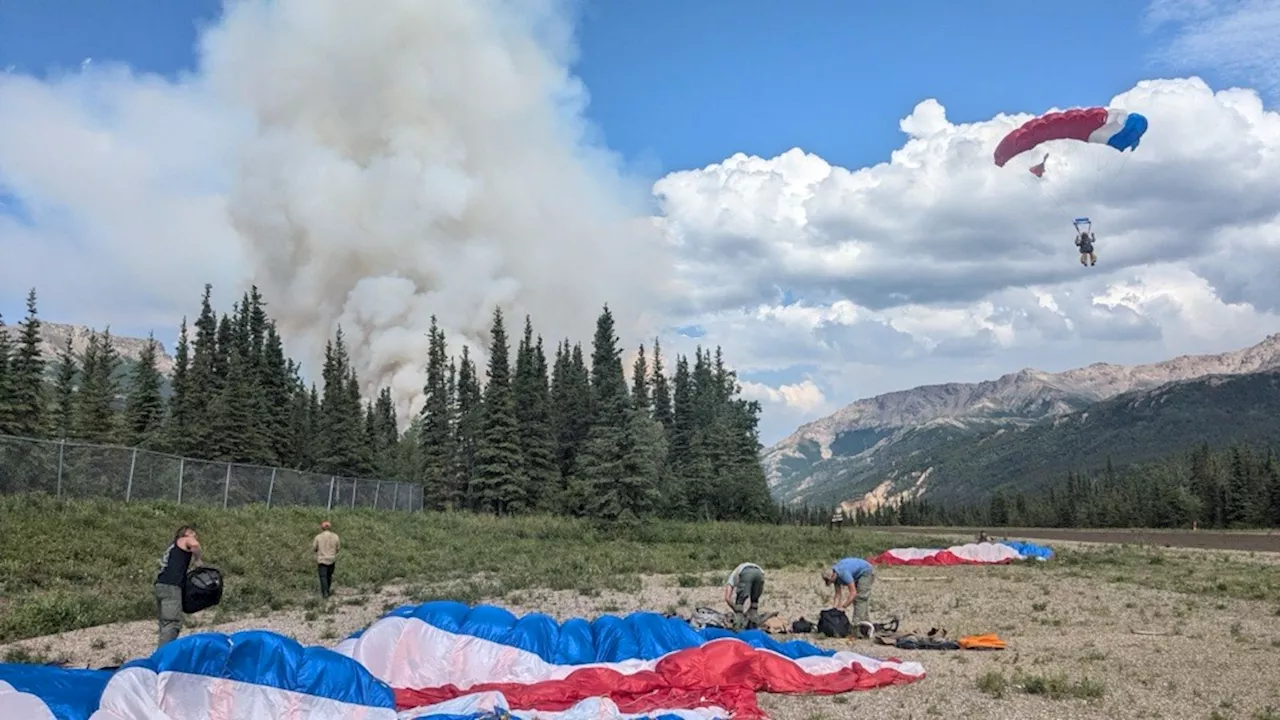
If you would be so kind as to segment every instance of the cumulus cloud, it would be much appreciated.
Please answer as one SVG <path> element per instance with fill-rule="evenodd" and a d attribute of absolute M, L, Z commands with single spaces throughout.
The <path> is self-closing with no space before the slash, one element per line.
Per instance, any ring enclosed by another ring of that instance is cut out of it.
<path fill-rule="evenodd" d="M 999 137 L 1045 108 L 1028 108 L 976 122 L 953 123 L 941 102 L 927 98 L 898 123 L 905 141 L 884 163 L 845 169 L 798 148 L 769 159 L 737 154 L 709 167 L 673 172 L 646 189 L 629 182 L 581 119 L 587 93 L 568 71 L 575 52 L 568 6 L 555 0 L 388 0 L 373 14 L 340 0 L 251 0 L 234 4 L 201 41 L 199 71 L 173 81 L 95 62 L 65 77 L 0 76 L 0 203 L 0 255 L 0 286 L 45 289 L 47 315 L 86 323 L 171 328 L 192 308 L 203 281 L 214 282 L 225 305 L 249 281 L 262 287 L 294 353 L 316 367 L 324 342 L 341 323 L 366 386 L 392 385 L 403 416 L 417 409 L 426 328 L 433 313 L 453 339 L 480 350 L 493 307 L 506 308 L 514 326 L 529 312 L 546 339 L 587 338 L 601 303 L 613 307 L 629 360 L 637 344 L 661 331 L 665 357 L 720 345 L 749 397 L 764 403 L 763 440 L 772 443 L 803 421 L 861 397 L 924 383 L 986 379 L 1027 366 L 1056 370 L 1097 362 L 1150 362 L 1183 352 L 1213 352 L 1247 345 L 1280 328 L 1280 217 L 1280 119 L 1251 89 L 1214 90 L 1197 78 L 1144 81 L 1102 104 L 1144 112 L 1152 124 L 1138 151 L 1123 154 L 1092 144 L 1054 142 L 1041 180 L 1026 171 L 1044 155 L 1031 152 L 998 169 L 990 158 Z M 1216 5 L 1186 1 L 1153 8 L 1152 22 L 1204 28 Z M 1080 214 L 1094 218 L 1099 264 L 1088 269 L 1077 263 L 1070 222 Z M 661 206 L 657 217 L 643 217 L 650 190 Z M 1230 6 L 1262 12 L 1256 0 Z"/>
<path fill-rule="evenodd" d="M 826 406 L 826 398 L 820 388 L 811 380 L 806 379 L 799 383 L 784 384 L 775 388 L 765 384 L 747 381 L 741 383 L 741 396 L 746 399 L 770 403 L 779 403 L 790 409 L 806 414 Z"/>
<path fill-rule="evenodd" d="M 134 301 L 99 304 L 119 316 L 150 300 L 158 314 L 129 319 L 174 322 L 176 308 L 190 309 L 205 279 L 236 291 L 251 281 L 260 286 L 292 352 L 310 361 L 313 374 L 326 341 L 340 324 L 367 390 L 390 384 L 404 417 L 417 408 L 429 319 L 435 314 L 447 335 L 476 349 L 481 360 L 494 307 L 506 310 L 513 335 L 527 312 L 548 339 L 588 337 L 602 305 L 608 302 L 627 341 L 649 334 L 650 313 L 662 296 L 668 268 L 661 237 L 638 210 L 646 196 L 619 172 L 610 153 L 592 145 L 582 115 L 587 92 L 567 69 L 575 54 L 568 3 L 553 0 L 387 0 L 375 11 L 341 0 L 253 0 L 229 4 L 222 20 L 201 37 L 199 72 L 178 82 L 95 66 L 47 83 L 17 74 L 0 78 L 0 185 L 34 209 L 34 223 L 2 222 L 0 250 L 25 262 L 3 264 L 6 288 L 33 274 L 67 306 L 90 307 L 91 299 L 135 294 Z M 110 321 L 87 310 L 75 313 L 84 321 Z"/>
<path fill-rule="evenodd" d="M 1097 361 L 1150 362 L 1183 352 L 1215 352 L 1247 345 L 1280 328 L 1280 287 L 1272 280 L 1280 251 L 1280 116 L 1265 109 L 1256 92 L 1240 89 L 1214 91 L 1198 78 L 1145 81 L 1103 104 L 1143 112 L 1152 123 L 1138 150 L 1130 153 L 1069 141 L 1048 144 L 1047 173 L 1039 181 L 1026 170 L 1044 156 L 1032 151 L 997 169 L 990 156 L 1000 138 L 1032 114 L 1001 115 L 977 123 L 952 123 L 937 100 L 924 100 L 899 124 L 907 139 L 888 161 L 866 168 L 844 169 L 797 148 L 771 159 L 738 154 L 708 167 L 671 173 L 656 184 L 665 226 L 682 252 L 685 278 L 706 278 L 689 284 L 682 320 L 707 329 L 700 343 L 722 343 L 748 381 L 790 367 L 810 378 L 834 404 L 922 383 L 985 379 L 1026 366 L 1060 370 Z M 1098 239 L 1099 265 L 1085 269 L 1077 261 L 1071 219 L 1091 216 Z M 785 405 L 781 386 L 794 382 L 783 375 L 762 398 Z M 765 422 L 773 440 L 789 431 L 788 421 Z M 798 300 L 779 303 L 779 286 Z"/>

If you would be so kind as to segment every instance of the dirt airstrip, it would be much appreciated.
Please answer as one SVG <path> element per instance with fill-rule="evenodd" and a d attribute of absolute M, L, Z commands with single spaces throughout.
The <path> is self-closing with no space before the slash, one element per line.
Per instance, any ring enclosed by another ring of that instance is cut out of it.
<path fill-rule="evenodd" d="M 1097 560 L 989 567 L 881 568 L 873 593 L 873 618 L 901 615 L 903 629 L 944 628 L 949 638 L 994 631 L 1009 644 L 1006 651 L 906 651 L 873 644 L 804 636 L 807 640 L 876 657 L 919 661 L 928 675 L 915 683 L 831 697 L 760 696 L 762 707 L 779 720 L 832 720 L 858 715 L 881 718 L 1280 718 L 1280 602 L 1267 585 L 1258 585 L 1257 597 L 1222 591 L 1267 573 L 1269 584 L 1280 570 L 1280 556 L 1174 549 L 1124 550 L 1101 548 Z M 722 573 L 708 573 L 696 583 L 668 576 L 647 576 L 639 593 L 603 592 L 594 596 L 534 590 L 483 600 L 506 606 L 517 614 L 540 610 L 561 619 L 644 609 L 687 613 L 699 605 L 718 605 Z M 266 628 L 289 635 L 306 644 L 332 645 L 396 605 L 417 600 L 423 589 L 387 588 L 363 595 L 340 586 L 331 603 L 211 624 L 192 616 L 185 631 Z M 0 657 L 23 653 L 95 668 L 151 653 L 154 641 L 153 621 L 103 626 L 0 646 Z M 830 597 L 814 572 L 768 569 L 764 609 L 813 620 Z"/>

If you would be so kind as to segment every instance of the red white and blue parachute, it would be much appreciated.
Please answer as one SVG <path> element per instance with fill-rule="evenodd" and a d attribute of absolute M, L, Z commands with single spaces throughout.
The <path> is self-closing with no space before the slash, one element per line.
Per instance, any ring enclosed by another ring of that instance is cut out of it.
<path fill-rule="evenodd" d="M 540 612 L 518 617 L 501 608 L 441 601 L 398 608 L 332 649 L 306 646 L 267 631 L 193 634 L 168 644 L 146 659 L 130 662 L 113 671 L 0 664 L 0 718 L 19 717 L 41 720 L 238 720 L 242 718 L 289 718 L 295 720 L 466 720 L 499 717 L 600 720 L 762 718 L 755 692 L 832 694 L 912 682 L 925 676 L 920 663 L 878 659 L 851 652 L 826 650 L 802 641 L 779 643 L 760 631 L 695 630 L 684 620 L 646 612 L 559 622 Z"/>
<path fill-rule="evenodd" d="M 1012 159 L 1047 142 L 1055 140 L 1072 140 L 1108 146 L 1120 152 L 1136 149 L 1149 126 L 1145 115 L 1116 108 L 1090 107 L 1048 113 L 1032 119 L 1010 132 L 1000 141 L 993 154 L 994 163 L 1001 168 Z"/>
<path fill-rule="evenodd" d="M 929 565 L 1007 564 L 1013 562 L 1033 559 L 1041 561 L 1050 559 L 1055 555 L 1049 547 L 1023 541 L 1005 540 L 998 542 L 970 543 L 942 548 L 896 548 L 890 549 L 868 559 L 872 564 L 891 565 Z"/>

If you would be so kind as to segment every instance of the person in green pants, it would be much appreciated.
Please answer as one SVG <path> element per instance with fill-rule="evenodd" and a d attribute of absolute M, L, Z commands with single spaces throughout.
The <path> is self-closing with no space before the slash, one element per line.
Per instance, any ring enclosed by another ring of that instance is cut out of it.
<path fill-rule="evenodd" d="M 764 586 L 764 573 L 759 565 L 749 562 L 743 562 L 732 571 L 725 580 L 724 599 L 726 603 L 734 612 L 743 614 L 749 627 L 758 623 L 759 600 Z"/>
<path fill-rule="evenodd" d="M 154 583 L 154 593 L 157 601 L 158 621 L 158 648 L 177 638 L 180 632 L 182 623 L 183 589 L 188 569 L 201 566 L 202 551 L 195 529 L 189 526 L 182 526 L 177 531 L 173 540 L 160 559 L 160 568 Z"/>
<path fill-rule="evenodd" d="M 869 622 L 869 602 L 875 574 L 873 566 L 863 558 L 846 557 L 823 571 L 822 576 L 825 584 L 829 586 L 835 585 L 832 607 L 842 610 L 853 604 L 853 623 Z M 848 598 L 842 601 L 842 589 L 848 589 Z"/>

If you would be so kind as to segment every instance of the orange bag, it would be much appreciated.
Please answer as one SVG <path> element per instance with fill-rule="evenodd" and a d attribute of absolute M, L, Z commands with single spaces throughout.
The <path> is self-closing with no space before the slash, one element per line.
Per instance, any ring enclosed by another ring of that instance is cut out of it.
<path fill-rule="evenodd" d="M 962 649 L 989 650 L 1003 650 L 1006 646 L 1004 642 L 994 633 L 985 633 L 987 634 L 965 636 L 959 639 L 958 643 Z"/>

